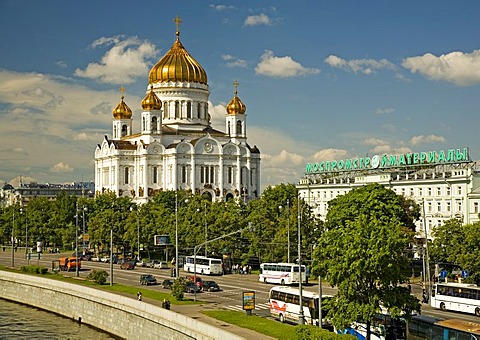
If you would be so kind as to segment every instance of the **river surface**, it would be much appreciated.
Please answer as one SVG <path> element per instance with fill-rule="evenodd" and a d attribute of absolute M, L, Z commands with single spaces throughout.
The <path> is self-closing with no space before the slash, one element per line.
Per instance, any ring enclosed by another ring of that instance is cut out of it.
<path fill-rule="evenodd" d="M 81 324 L 71 319 L 64 317 L 32 307 L 0 299 L 0 339 L 10 340 L 11 339 L 40 339 L 51 340 L 56 339 L 60 340 L 69 339 L 80 339 L 84 340 L 97 339 L 101 340 L 108 339 L 119 339 L 111 335 L 89 326 L 85 324 Z"/>

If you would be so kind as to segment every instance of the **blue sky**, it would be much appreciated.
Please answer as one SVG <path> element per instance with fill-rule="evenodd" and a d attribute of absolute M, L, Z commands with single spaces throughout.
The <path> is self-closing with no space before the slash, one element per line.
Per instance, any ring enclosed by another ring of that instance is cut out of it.
<path fill-rule="evenodd" d="M 478 17 L 480 1 L 293 1 L 289 0 L 269 1 L 128 1 L 43 1 L 1 0 L 0 6 L 0 180 L 15 183 L 20 175 L 25 180 L 55 183 L 94 180 L 94 150 L 105 134 L 111 136 L 112 110 L 120 100 L 120 85 L 126 88 L 125 101 L 134 112 L 134 130 L 138 132 L 140 104 L 147 88 L 149 70 L 170 48 L 175 38 L 175 16 L 181 16 L 180 38 L 186 49 L 207 71 L 210 89 L 210 110 L 215 128 L 224 130 L 225 105 L 233 98 L 233 81 L 239 81 L 238 94 L 246 106 L 248 142 L 262 150 L 262 187 L 283 183 L 296 183 L 303 174 L 307 162 L 339 159 L 385 153 L 389 154 L 469 147 L 472 159 L 480 159 L 480 90 L 480 27 Z"/>

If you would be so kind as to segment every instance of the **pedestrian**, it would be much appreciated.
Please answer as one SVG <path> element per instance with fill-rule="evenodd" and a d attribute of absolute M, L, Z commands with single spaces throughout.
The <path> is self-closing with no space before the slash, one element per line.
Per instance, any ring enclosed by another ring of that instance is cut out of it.
<path fill-rule="evenodd" d="M 170 310 L 170 301 L 168 299 L 164 299 L 162 303 L 162 308 L 164 308 L 168 310 Z"/>
<path fill-rule="evenodd" d="M 138 291 L 137 296 L 138 301 L 142 301 L 142 294 L 143 293 L 139 292 Z"/>

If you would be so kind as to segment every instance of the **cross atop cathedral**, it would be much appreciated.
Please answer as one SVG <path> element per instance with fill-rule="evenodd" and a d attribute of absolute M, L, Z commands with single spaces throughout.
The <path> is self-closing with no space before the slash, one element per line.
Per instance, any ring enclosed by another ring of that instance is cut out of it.
<path fill-rule="evenodd" d="M 125 89 L 122 85 L 120 88 L 120 91 L 122 95 L 122 100 L 124 97 L 124 95 Z"/>
<path fill-rule="evenodd" d="M 235 90 L 234 89 L 234 94 L 237 95 L 238 91 L 237 91 L 239 83 L 236 79 L 233 83 Z"/>
<path fill-rule="evenodd" d="M 176 30 L 177 36 L 180 32 L 180 24 L 182 21 L 179 16 L 176 16 L 174 20 L 173 20 L 176 24 Z"/>

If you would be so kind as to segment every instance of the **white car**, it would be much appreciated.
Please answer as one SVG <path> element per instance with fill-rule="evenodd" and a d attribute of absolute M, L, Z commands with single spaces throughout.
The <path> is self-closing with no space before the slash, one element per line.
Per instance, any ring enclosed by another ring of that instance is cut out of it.
<path fill-rule="evenodd" d="M 161 262 L 163 261 L 156 263 L 154 263 L 154 267 L 152 268 L 160 269 L 164 269 L 168 268 L 168 266 L 167 262 Z"/>
<path fill-rule="evenodd" d="M 110 257 L 106 256 L 103 256 L 100 260 L 101 262 L 108 263 L 110 261 Z"/>

